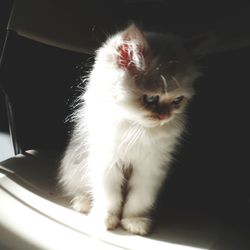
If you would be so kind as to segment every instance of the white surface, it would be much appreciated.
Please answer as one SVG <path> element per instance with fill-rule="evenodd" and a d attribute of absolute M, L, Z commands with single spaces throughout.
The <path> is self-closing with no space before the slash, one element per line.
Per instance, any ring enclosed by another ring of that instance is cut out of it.
<path fill-rule="evenodd" d="M 129 234 L 122 230 L 118 230 L 111 232 L 99 227 L 92 221 L 85 216 L 72 211 L 49 201 L 38 196 L 19 185 L 4 175 L 0 173 L 0 229 L 1 233 L 0 238 L 0 242 L 8 246 L 12 249 L 44 249 L 48 250 L 79 249 L 129 249 L 133 250 L 144 249 L 150 249 L 186 250 L 199 249 L 197 248 L 183 246 L 139 236 Z"/>
<path fill-rule="evenodd" d="M 10 136 L 6 133 L 4 133 L 0 132 L 0 161 L 2 161 L 14 155 L 13 147 L 12 144 Z"/>

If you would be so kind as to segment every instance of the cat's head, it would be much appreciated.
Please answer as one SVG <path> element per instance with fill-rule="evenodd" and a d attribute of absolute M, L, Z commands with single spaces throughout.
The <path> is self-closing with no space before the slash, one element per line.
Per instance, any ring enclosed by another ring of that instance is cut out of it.
<path fill-rule="evenodd" d="M 132 24 L 126 29 L 109 38 L 103 46 L 97 52 L 95 67 L 101 69 L 103 73 L 103 78 L 109 77 L 108 82 L 110 85 L 112 100 L 118 108 L 120 116 L 147 127 L 159 126 L 164 124 L 176 117 L 177 114 L 183 113 L 188 102 L 194 93 L 192 85 L 194 81 L 199 75 L 198 70 L 176 37 L 170 35 L 166 35 L 151 33 L 143 33 L 136 25 Z"/>

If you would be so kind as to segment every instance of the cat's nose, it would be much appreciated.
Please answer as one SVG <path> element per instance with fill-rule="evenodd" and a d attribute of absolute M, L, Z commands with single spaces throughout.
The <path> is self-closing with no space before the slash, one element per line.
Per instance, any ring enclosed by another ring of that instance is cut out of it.
<path fill-rule="evenodd" d="M 159 105 L 156 111 L 157 115 L 160 120 L 164 120 L 169 118 L 170 116 L 170 108 L 168 103 L 161 103 L 161 105 Z"/>

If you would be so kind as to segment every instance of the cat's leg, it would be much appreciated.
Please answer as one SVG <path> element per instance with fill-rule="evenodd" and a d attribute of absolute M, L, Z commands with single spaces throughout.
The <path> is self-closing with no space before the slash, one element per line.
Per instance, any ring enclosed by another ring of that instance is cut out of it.
<path fill-rule="evenodd" d="M 124 205 L 121 223 L 122 227 L 126 230 L 132 233 L 137 234 L 143 235 L 148 234 L 151 228 L 152 221 L 150 217 L 151 210 L 155 203 L 156 198 L 160 188 L 166 175 L 166 171 L 160 169 L 155 172 L 154 166 L 148 167 L 144 166 L 142 167 L 134 168 L 132 175 L 129 181 L 128 186 L 129 192 L 128 192 L 126 201 Z"/>
<path fill-rule="evenodd" d="M 72 209 L 78 212 L 84 213 L 87 214 L 90 212 L 92 205 L 92 200 L 90 195 L 86 193 L 82 193 L 82 194 L 76 196 L 71 200 L 70 205 Z"/>
<path fill-rule="evenodd" d="M 70 204 L 69 204 L 72 209 L 78 212 L 87 213 L 90 211 L 92 198 L 91 199 L 90 191 L 88 183 L 88 176 L 86 170 L 86 153 L 82 147 L 82 145 L 78 143 L 78 144 L 74 143 L 74 140 L 72 139 L 65 153 L 60 166 L 58 176 L 58 180 L 60 188 L 65 195 L 71 198 Z"/>
<path fill-rule="evenodd" d="M 104 162 L 99 162 L 101 165 L 99 169 L 93 173 L 92 183 L 93 189 L 92 187 L 93 206 L 91 211 L 90 216 L 99 223 L 101 222 L 109 230 L 115 229 L 119 225 L 120 221 L 121 208 L 122 204 L 122 192 L 121 190 L 123 182 L 123 174 L 120 168 L 116 165 L 111 165 L 107 164 L 106 167 Z"/>

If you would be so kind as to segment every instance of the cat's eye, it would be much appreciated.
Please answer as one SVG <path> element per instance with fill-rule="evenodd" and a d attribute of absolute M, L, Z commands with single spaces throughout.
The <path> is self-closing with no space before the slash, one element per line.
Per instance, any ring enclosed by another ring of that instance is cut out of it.
<path fill-rule="evenodd" d="M 147 105 L 153 105 L 157 104 L 159 100 L 159 96 L 155 95 L 157 96 L 152 96 L 144 95 L 143 98 L 144 103 Z"/>
<path fill-rule="evenodd" d="M 183 101 L 184 97 L 185 96 L 180 96 L 176 98 L 172 101 L 172 104 L 177 106 L 178 105 Z"/>

